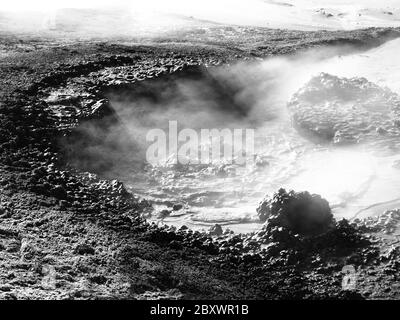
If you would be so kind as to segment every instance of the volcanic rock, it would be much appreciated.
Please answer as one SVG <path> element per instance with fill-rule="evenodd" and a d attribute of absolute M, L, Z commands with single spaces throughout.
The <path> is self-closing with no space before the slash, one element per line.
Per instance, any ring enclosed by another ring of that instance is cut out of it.
<path fill-rule="evenodd" d="M 177 211 L 183 208 L 183 205 L 181 204 L 174 204 L 172 208 L 174 210 L 172 211 Z"/>
<path fill-rule="evenodd" d="M 75 249 L 75 253 L 82 255 L 89 254 L 94 254 L 95 252 L 94 248 L 86 244 L 78 244 Z"/>
<path fill-rule="evenodd" d="M 223 234 L 223 230 L 221 226 L 219 224 L 215 224 L 215 225 L 211 227 L 209 233 L 210 235 L 219 236 Z"/>
<path fill-rule="evenodd" d="M 284 189 L 280 189 L 272 198 L 266 197 L 257 208 L 257 212 L 261 221 L 266 222 L 269 228 L 277 227 L 281 227 L 302 235 L 317 235 L 325 232 L 332 227 L 334 220 L 328 202 L 320 196 L 315 194 L 311 194 L 307 192 L 296 192 L 292 191 L 288 192 Z"/>
<path fill-rule="evenodd" d="M 396 124 L 399 119 L 400 99 L 398 95 L 363 78 L 341 78 L 325 73 L 321 73 L 310 81 L 294 95 L 288 105 L 294 125 L 299 132 L 319 141 L 340 144 L 357 143 L 370 137 L 387 139 L 386 135 L 390 132 L 396 135 L 400 134 Z"/>

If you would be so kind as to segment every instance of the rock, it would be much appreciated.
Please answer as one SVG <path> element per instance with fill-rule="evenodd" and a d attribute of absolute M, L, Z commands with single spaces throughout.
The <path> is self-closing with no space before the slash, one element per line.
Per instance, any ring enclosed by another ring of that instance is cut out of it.
<path fill-rule="evenodd" d="M 319 142 L 332 142 L 336 144 L 342 144 L 357 143 L 371 138 L 376 139 L 388 139 L 390 131 L 397 136 L 399 131 L 395 124 L 400 114 L 400 96 L 363 78 L 341 78 L 325 73 L 321 73 L 310 81 L 293 96 L 288 105 L 294 125 L 299 132 Z"/>
<path fill-rule="evenodd" d="M 269 228 L 278 227 L 282 227 L 302 235 L 315 235 L 323 233 L 330 229 L 333 225 L 334 221 L 329 204 L 326 200 L 317 195 L 306 192 L 298 192 L 291 191 L 287 193 L 285 189 L 281 189 L 271 197 L 264 199 L 257 208 L 258 215 L 261 221 L 266 222 Z"/>
<path fill-rule="evenodd" d="M 33 243 L 28 240 L 25 240 L 25 238 L 22 242 L 21 249 L 20 247 L 21 257 L 25 260 L 30 260 L 34 258 L 35 256 L 39 251 Z"/>
<path fill-rule="evenodd" d="M 135 295 L 135 299 L 140 300 L 180 300 L 182 299 L 184 295 L 177 289 L 171 289 L 167 291 L 145 291 L 144 293 Z"/>
<path fill-rule="evenodd" d="M 308 240 L 308 245 L 316 250 L 320 250 L 323 248 L 330 248 L 335 251 L 337 255 L 344 255 L 348 256 L 350 251 L 356 248 L 365 247 L 370 245 L 370 241 L 363 236 L 358 229 L 349 223 L 346 219 L 339 220 L 341 221 L 334 222 L 333 227 L 331 228 L 325 233 L 317 237 L 312 238 Z M 371 254 L 371 258 L 373 254 L 372 250 L 370 254 L 366 253 L 365 257 Z"/>
<path fill-rule="evenodd" d="M 275 256 L 279 254 L 283 249 L 284 247 L 281 243 L 275 242 L 269 242 L 265 247 L 265 253 L 270 256 Z"/>
<path fill-rule="evenodd" d="M 94 283 L 101 285 L 106 283 L 107 282 L 107 278 L 105 276 L 101 275 L 95 275 L 91 277 L 90 276 L 89 280 Z"/>
<path fill-rule="evenodd" d="M 172 208 L 174 210 L 172 211 L 177 211 L 183 208 L 183 205 L 181 204 L 174 204 Z"/>
<path fill-rule="evenodd" d="M 218 224 L 216 224 L 210 228 L 209 233 L 210 235 L 215 236 L 221 236 L 223 234 L 223 230 L 221 226 Z"/>
<path fill-rule="evenodd" d="M 91 118 L 98 119 L 99 119 L 103 118 L 107 116 L 114 115 L 114 111 L 113 110 L 110 106 L 109 101 L 105 99 L 101 99 L 92 105 L 91 108 L 90 114 Z"/>
<path fill-rule="evenodd" d="M 19 252 L 21 246 L 21 242 L 18 240 L 11 240 L 6 247 L 6 251 L 12 253 Z"/>
<path fill-rule="evenodd" d="M 86 244 L 81 244 L 77 245 L 74 252 L 81 255 L 90 254 L 88 255 L 93 255 L 95 252 L 94 248 Z"/>
<path fill-rule="evenodd" d="M 10 210 L 6 207 L 2 205 L 0 205 L 0 218 L 7 218 L 11 217 L 11 210 Z"/>
<path fill-rule="evenodd" d="M 400 221 L 400 209 L 395 209 L 393 210 L 388 210 L 378 216 L 374 217 L 369 217 L 362 220 L 356 219 L 353 222 L 354 225 L 360 229 L 366 232 L 383 232 L 386 234 L 393 234 L 396 230 Z"/>
<path fill-rule="evenodd" d="M 181 242 L 175 240 L 171 240 L 169 244 L 170 248 L 178 250 L 181 250 L 183 247 Z"/>
<path fill-rule="evenodd" d="M 7 284 L 3 285 L 0 286 L 0 291 L 6 292 L 10 292 L 12 290 L 12 286 L 11 286 Z"/>
<path fill-rule="evenodd" d="M 157 215 L 157 218 L 161 220 L 163 220 L 171 214 L 171 211 L 166 209 L 163 209 L 165 210 L 161 210 Z"/>
<path fill-rule="evenodd" d="M 42 263 L 47 264 L 53 265 L 57 263 L 58 260 L 57 259 L 55 256 L 48 254 L 50 255 L 45 255 L 42 259 Z"/>
<path fill-rule="evenodd" d="M 66 199 L 67 195 L 67 193 L 65 189 L 60 185 L 56 185 L 51 191 L 53 196 L 59 199 Z"/>
<path fill-rule="evenodd" d="M 60 200 L 59 203 L 60 209 L 64 210 L 71 205 L 70 204 L 68 201 L 64 200 Z"/>

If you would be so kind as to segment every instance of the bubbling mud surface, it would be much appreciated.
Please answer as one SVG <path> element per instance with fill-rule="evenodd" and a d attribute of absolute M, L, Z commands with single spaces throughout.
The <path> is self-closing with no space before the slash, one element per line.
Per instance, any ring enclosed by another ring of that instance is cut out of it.
<path fill-rule="evenodd" d="M 276 58 L 255 64 L 243 63 L 225 68 L 196 71 L 170 79 L 158 80 L 134 90 L 117 91 L 109 93 L 109 99 L 117 114 L 140 146 L 138 156 L 143 160 L 146 147 L 145 134 L 151 128 L 167 129 L 168 120 L 177 120 L 180 128 L 251 128 L 255 130 L 255 154 L 252 162 L 246 165 L 217 161 L 204 164 L 186 165 L 174 164 L 168 158 L 157 166 L 146 164 L 142 171 L 134 168 L 119 175 L 127 184 L 131 191 L 153 202 L 154 210 L 148 213 L 148 218 L 157 222 L 164 211 L 163 223 L 179 226 L 185 225 L 195 229 L 206 229 L 217 223 L 239 232 L 251 232 L 261 227 L 255 208 L 266 194 L 271 194 L 281 188 L 317 193 L 328 200 L 335 216 L 348 218 L 372 216 L 400 206 L 400 162 L 399 145 L 400 73 L 393 57 L 400 48 L 400 40 L 394 40 L 376 49 L 360 54 L 314 60 L 307 56 L 292 59 Z"/>

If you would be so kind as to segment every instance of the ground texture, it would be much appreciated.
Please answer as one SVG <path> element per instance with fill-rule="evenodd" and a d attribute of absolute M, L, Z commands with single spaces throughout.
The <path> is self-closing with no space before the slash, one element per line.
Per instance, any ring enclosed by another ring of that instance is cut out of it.
<path fill-rule="evenodd" d="M 1 34 L 0 40 L 0 299 L 221 299 L 276 299 L 399 298 L 400 251 L 396 234 L 400 214 L 396 211 L 387 213 L 380 218 L 351 225 L 345 221 L 335 222 L 329 232 L 312 238 L 297 236 L 285 228 L 269 227 L 250 235 L 225 234 L 218 237 L 182 229 L 155 226 L 146 222 L 141 214 L 151 204 L 127 192 L 122 183 L 102 176 L 101 168 L 82 168 L 65 158 L 62 142 L 76 134 L 76 128 L 88 121 L 100 121 L 111 114 L 102 92 L 105 88 L 126 83 L 133 83 L 175 72 L 196 65 L 219 65 L 243 59 L 255 59 L 278 54 L 290 54 L 311 47 L 346 45 L 350 48 L 360 50 L 376 46 L 389 39 L 400 36 L 400 29 L 372 29 L 348 32 L 295 32 L 250 28 L 226 28 L 218 26 L 207 30 L 198 29 L 161 39 L 146 39 L 137 44 L 138 39 L 86 40 L 45 36 Z M 342 290 L 343 266 L 356 265 L 357 284 L 354 290 Z"/>

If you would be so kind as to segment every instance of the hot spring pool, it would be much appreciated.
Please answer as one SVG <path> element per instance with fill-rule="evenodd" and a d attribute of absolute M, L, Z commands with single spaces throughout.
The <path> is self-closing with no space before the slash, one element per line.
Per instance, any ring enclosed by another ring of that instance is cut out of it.
<path fill-rule="evenodd" d="M 134 159 L 143 162 L 146 146 L 145 133 L 152 128 L 166 129 L 169 120 L 175 120 L 181 128 L 253 128 L 255 133 L 255 149 L 254 162 L 250 165 L 237 165 L 222 160 L 199 165 L 182 165 L 170 163 L 168 159 L 156 166 L 148 164 L 141 168 L 119 169 L 118 178 L 124 181 L 131 191 L 153 202 L 154 208 L 147 218 L 157 222 L 159 212 L 166 209 L 171 212 L 162 222 L 177 226 L 185 225 L 194 229 L 206 229 L 217 223 L 238 232 L 248 232 L 261 228 L 255 209 L 266 194 L 273 195 L 280 187 L 319 194 L 328 200 L 335 216 L 349 219 L 379 214 L 388 209 L 400 207 L 400 168 L 398 110 L 397 94 L 400 94 L 400 68 L 395 58 L 400 49 L 400 40 L 395 40 L 367 52 L 315 59 L 313 53 L 291 58 L 274 58 L 255 63 L 239 63 L 229 67 L 210 69 L 203 76 L 194 72 L 162 80 L 154 80 L 133 89 L 108 92 L 108 98 L 124 126 L 139 146 Z M 288 108 L 289 101 L 295 108 Z"/>

